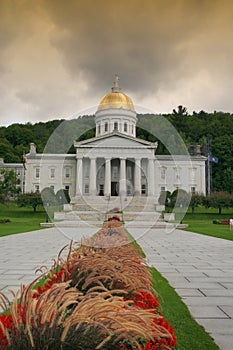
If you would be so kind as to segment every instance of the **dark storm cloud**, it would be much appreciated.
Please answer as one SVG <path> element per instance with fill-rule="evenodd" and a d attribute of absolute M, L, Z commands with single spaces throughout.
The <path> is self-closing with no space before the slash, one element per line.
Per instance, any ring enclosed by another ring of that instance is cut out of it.
<path fill-rule="evenodd" d="M 122 78 L 122 84 L 125 90 L 147 94 L 162 87 L 173 88 L 185 74 L 188 80 L 208 62 L 200 62 L 205 59 L 205 41 L 210 45 L 209 49 L 213 49 L 223 38 L 217 38 L 215 43 L 212 36 L 216 35 L 214 27 L 215 17 L 221 9 L 220 1 L 168 1 L 164 0 L 156 1 L 97 1 L 74 1 L 65 2 L 46 1 L 48 11 L 56 27 L 52 36 L 52 44 L 62 52 L 64 63 L 75 78 L 85 77 L 93 90 L 100 89 L 105 91 L 115 72 L 119 73 Z M 199 41 L 200 47 L 197 53 L 194 49 Z M 201 40 L 208 36 L 208 40 Z M 207 56 L 209 60 L 215 58 Z"/>
<path fill-rule="evenodd" d="M 233 24 L 232 20 L 233 4 L 232 0 L 99 0 L 71 0 L 67 1 L 57 0 L 0 0 L 0 92 L 1 96 L 0 111 L 0 122 L 4 124 L 15 121 L 36 121 L 68 116 L 81 109 L 98 104 L 99 99 L 112 87 L 115 72 L 120 75 L 120 84 L 123 90 L 133 98 L 134 103 L 146 106 L 162 113 L 170 111 L 179 104 L 184 104 L 190 110 L 233 110 L 233 102 L 231 94 L 233 87 L 232 75 L 233 67 L 233 45 L 232 40 Z"/>

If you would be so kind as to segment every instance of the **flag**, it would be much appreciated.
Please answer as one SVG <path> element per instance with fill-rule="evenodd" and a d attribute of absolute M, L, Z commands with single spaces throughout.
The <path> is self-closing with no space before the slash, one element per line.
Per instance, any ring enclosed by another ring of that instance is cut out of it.
<path fill-rule="evenodd" d="M 218 162 L 218 158 L 214 156 L 210 155 L 209 156 L 209 161 L 217 164 Z"/>
<path fill-rule="evenodd" d="M 28 161 L 26 154 L 24 152 L 23 157 L 23 164 L 25 171 L 26 169 L 26 165 Z"/>

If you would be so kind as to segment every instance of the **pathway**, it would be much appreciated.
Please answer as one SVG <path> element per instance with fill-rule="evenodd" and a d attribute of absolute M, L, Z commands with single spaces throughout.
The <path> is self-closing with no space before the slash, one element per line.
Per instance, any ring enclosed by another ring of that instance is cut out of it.
<path fill-rule="evenodd" d="M 233 242 L 229 241 L 178 230 L 169 233 L 161 229 L 151 229 L 142 236 L 142 229 L 131 227 L 130 231 L 141 246 L 147 257 L 149 264 L 155 267 L 169 282 L 185 302 L 193 316 L 211 335 L 222 350 L 232 350 L 233 336 Z M 10 236 L 0 237 L 0 290 L 9 294 L 8 289 L 18 290 L 20 284 L 32 281 L 35 277 L 35 269 L 43 265 L 52 266 L 52 258 L 56 258 L 60 249 L 72 239 L 78 241 L 83 237 L 90 236 L 96 232 L 96 227 L 63 228 L 59 229 L 53 228 Z"/>

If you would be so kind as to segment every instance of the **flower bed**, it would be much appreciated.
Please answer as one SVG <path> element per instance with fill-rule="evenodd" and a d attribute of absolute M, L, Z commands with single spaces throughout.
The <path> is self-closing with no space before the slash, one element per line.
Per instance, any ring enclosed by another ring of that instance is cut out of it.
<path fill-rule="evenodd" d="M 213 224 L 230 225 L 228 224 L 230 224 L 229 220 L 225 220 L 223 221 L 216 219 L 214 221 L 213 219 Z"/>
<path fill-rule="evenodd" d="M 120 217 L 116 215 L 115 215 L 108 217 L 108 221 L 121 221 Z"/>
<path fill-rule="evenodd" d="M 163 318 L 158 300 L 152 287 L 149 269 L 146 265 L 138 250 L 130 243 L 122 225 L 118 222 L 109 221 L 93 238 L 84 240 L 78 248 L 70 247 L 69 252 L 65 259 L 59 254 L 58 258 L 47 275 L 42 275 L 42 280 L 38 278 L 27 286 L 22 287 L 16 294 L 12 303 L 0 291 L 1 305 L 4 311 L 0 318 L 0 350 L 45 349 L 86 349 L 138 349 L 142 350 L 169 349 L 174 349 L 176 345 L 176 338 L 172 327 Z"/>

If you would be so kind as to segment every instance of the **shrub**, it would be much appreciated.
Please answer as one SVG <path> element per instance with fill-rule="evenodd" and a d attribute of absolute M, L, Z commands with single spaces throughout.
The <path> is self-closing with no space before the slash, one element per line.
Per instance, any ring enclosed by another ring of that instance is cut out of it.
<path fill-rule="evenodd" d="M 9 219 L 0 219 L 0 223 L 4 224 L 9 223 L 12 221 Z"/>
<path fill-rule="evenodd" d="M 215 219 L 213 220 L 213 224 L 221 224 L 221 220 Z"/>

